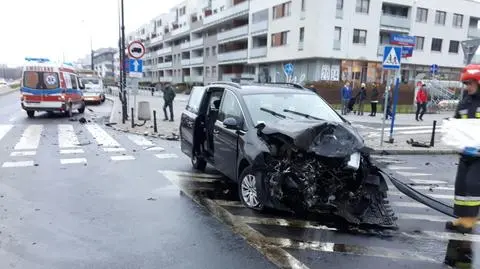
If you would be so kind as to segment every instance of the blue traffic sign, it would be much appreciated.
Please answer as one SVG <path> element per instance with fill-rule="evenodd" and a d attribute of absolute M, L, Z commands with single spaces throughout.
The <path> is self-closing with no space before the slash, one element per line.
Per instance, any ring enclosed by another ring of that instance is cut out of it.
<path fill-rule="evenodd" d="M 430 72 L 433 74 L 437 74 L 439 70 L 439 66 L 436 64 L 432 64 L 430 67 Z"/>
<path fill-rule="evenodd" d="M 401 63 L 402 49 L 401 47 L 385 46 L 382 64 L 384 69 L 391 69 L 395 70 L 400 69 Z"/>
<path fill-rule="evenodd" d="M 294 70 L 293 64 L 289 63 L 287 64 L 285 64 L 284 69 L 284 70 L 287 75 L 289 75 L 293 74 L 293 70 Z"/>
<path fill-rule="evenodd" d="M 129 66 L 128 64 L 129 69 L 129 73 L 142 73 L 143 71 L 143 60 L 139 59 L 130 58 L 129 61 Z"/>

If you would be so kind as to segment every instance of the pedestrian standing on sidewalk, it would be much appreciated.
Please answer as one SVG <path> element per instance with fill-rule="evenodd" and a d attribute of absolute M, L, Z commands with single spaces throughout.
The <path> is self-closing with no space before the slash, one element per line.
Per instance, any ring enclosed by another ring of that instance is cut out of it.
<path fill-rule="evenodd" d="M 358 114 L 359 116 L 363 116 L 364 114 L 364 106 L 365 100 L 367 96 L 366 88 L 366 84 L 362 82 L 361 87 L 356 97 L 356 98 L 358 101 L 359 106 L 358 107 Z"/>
<path fill-rule="evenodd" d="M 428 98 L 427 93 L 425 89 L 426 84 L 422 84 L 422 85 L 418 91 L 416 97 L 417 108 L 416 113 L 416 121 L 423 121 L 423 115 L 425 114 L 426 110 L 427 102 Z"/>
<path fill-rule="evenodd" d="M 377 108 L 379 93 L 376 85 L 374 82 L 370 99 L 371 105 L 371 112 L 369 116 L 375 117 L 377 112 Z"/>
<path fill-rule="evenodd" d="M 480 207 L 480 153 L 479 149 L 474 149 L 470 150 L 466 150 L 459 155 L 461 155 L 457 170 L 455 185 L 454 214 L 460 218 L 452 222 L 450 221 L 446 223 L 446 229 L 462 233 L 470 233 L 476 225 Z M 460 80 L 467 86 L 467 91 L 468 95 L 462 100 L 458 104 L 454 117 L 457 119 L 476 119 L 480 120 L 480 65 L 472 65 L 465 67 L 462 71 Z"/>
<path fill-rule="evenodd" d="M 166 108 L 169 107 L 170 115 L 170 121 L 172 122 L 174 121 L 173 106 L 173 101 L 176 95 L 174 90 L 172 86 L 170 84 L 166 86 L 163 91 L 164 105 L 163 107 L 164 115 L 165 116 L 164 121 L 168 121 L 167 111 Z"/>
<path fill-rule="evenodd" d="M 350 87 L 350 83 L 347 81 L 343 88 L 342 86 L 341 93 L 342 111 L 342 115 L 344 115 L 348 114 L 349 111 L 348 106 L 350 100 L 352 96 L 352 91 Z"/>

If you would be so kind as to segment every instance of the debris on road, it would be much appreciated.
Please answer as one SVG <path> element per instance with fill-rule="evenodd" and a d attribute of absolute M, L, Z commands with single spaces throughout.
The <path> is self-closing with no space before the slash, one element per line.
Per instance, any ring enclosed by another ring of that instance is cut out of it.
<path fill-rule="evenodd" d="M 84 124 L 88 121 L 83 117 L 78 120 L 81 124 Z M 89 121 L 90 123 L 90 120 Z"/>

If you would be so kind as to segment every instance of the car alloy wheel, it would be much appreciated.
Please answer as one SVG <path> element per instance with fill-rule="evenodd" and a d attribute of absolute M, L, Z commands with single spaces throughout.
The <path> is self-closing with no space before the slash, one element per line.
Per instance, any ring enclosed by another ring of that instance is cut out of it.
<path fill-rule="evenodd" d="M 256 179 L 254 175 L 250 174 L 246 174 L 242 179 L 241 184 L 241 193 L 242 199 L 246 205 L 250 208 L 257 208 L 262 204 L 260 203 L 258 195 L 256 185 Z"/>

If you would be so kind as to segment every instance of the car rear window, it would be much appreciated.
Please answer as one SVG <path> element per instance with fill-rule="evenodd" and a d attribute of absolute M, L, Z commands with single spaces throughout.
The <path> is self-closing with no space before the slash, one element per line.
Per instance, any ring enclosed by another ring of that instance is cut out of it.
<path fill-rule="evenodd" d="M 203 95 L 205 91 L 205 87 L 194 87 L 192 90 L 186 109 L 186 110 L 191 112 L 197 114 L 199 110 L 200 104 L 202 100 Z"/>
<path fill-rule="evenodd" d="M 45 72 L 29 71 L 25 71 L 24 74 L 24 79 L 23 83 L 25 88 L 26 87 L 36 89 L 54 89 L 59 88 L 59 85 L 58 74 L 53 72 Z"/>

